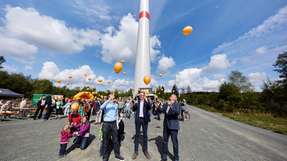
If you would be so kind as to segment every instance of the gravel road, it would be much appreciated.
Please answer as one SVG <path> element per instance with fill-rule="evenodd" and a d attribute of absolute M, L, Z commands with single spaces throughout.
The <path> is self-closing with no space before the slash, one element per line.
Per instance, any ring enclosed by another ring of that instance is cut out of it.
<path fill-rule="evenodd" d="M 276 133 L 237 122 L 216 114 L 212 113 L 190 106 L 184 107 L 190 112 L 191 116 L 190 120 L 181 123 L 181 129 L 179 134 L 180 148 L 180 157 L 181 161 L 287 161 L 287 136 Z M 39 120 L 28 120 L 8 121 L 0 122 L 0 161 L 100 161 L 99 153 L 100 143 L 97 132 L 97 127 L 93 124 L 91 132 L 95 137 L 87 149 L 83 151 L 76 149 L 72 151 L 64 158 L 58 158 L 57 154 L 58 150 L 58 134 L 60 129 L 67 120 L 61 119 L 59 120 L 51 120 L 47 121 Z M 149 150 L 152 156 L 152 161 L 160 161 L 160 156 L 162 141 L 162 121 L 153 120 L 149 125 Z M 126 137 L 121 146 L 121 151 L 126 161 L 131 161 L 133 150 L 134 121 L 132 120 L 125 120 L 126 128 Z M 137 160 L 140 161 L 147 161 L 141 151 Z M 110 159 L 112 161 L 116 161 L 112 152 Z M 171 143 L 170 145 L 170 152 L 172 153 Z"/>

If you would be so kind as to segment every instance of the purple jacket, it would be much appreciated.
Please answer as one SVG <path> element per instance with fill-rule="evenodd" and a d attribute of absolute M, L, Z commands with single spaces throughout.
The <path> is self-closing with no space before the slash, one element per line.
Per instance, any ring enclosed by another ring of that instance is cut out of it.
<path fill-rule="evenodd" d="M 80 129 L 78 133 L 79 133 L 79 136 L 84 137 L 82 136 L 86 136 L 84 135 L 90 132 L 90 123 L 88 122 L 85 123 L 83 123 L 80 125 Z"/>
<path fill-rule="evenodd" d="M 69 140 L 72 136 L 73 135 L 69 132 L 62 130 L 60 134 L 60 144 L 66 144 L 70 141 Z"/>

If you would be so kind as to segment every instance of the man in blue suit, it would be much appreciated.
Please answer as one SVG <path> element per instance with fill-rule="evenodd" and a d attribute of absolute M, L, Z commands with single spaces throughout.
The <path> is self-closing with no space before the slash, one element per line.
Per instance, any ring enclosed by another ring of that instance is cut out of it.
<path fill-rule="evenodd" d="M 151 157 L 148 151 L 148 139 L 147 134 L 148 128 L 148 124 L 150 121 L 150 114 L 151 106 L 148 100 L 147 100 L 144 92 L 140 92 L 139 95 L 139 100 L 134 105 L 132 108 L 132 109 L 135 113 L 135 125 L 136 131 L 134 143 L 134 153 L 132 157 L 133 161 L 134 160 L 136 159 L 138 155 L 139 140 L 140 134 L 140 130 L 142 126 L 143 136 L 143 152 L 147 159 L 151 159 Z"/>
<path fill-rule="evenodd" d="M 159 109 L 159 111 L 165 114 L 163 125 L 163 138 L 164 142 L 163 149 L 162 161 L 167 161 L 168 147 L 169 136 L 170 137 L 171 137 L 173 145 L 174 159 L 174 161 L 179 161 L 179 156 L 178 151 L 179 153 L 178 142 L 178 137 L 177 137 L 179 129 L 179 123 L 178 116 L 179 116 L 181 112 L 181 108 L 179 103 L 177 101 L 177 96 L 174 94 L 172 94 L 169 101 L 163 105 L 161 109 Z"/>

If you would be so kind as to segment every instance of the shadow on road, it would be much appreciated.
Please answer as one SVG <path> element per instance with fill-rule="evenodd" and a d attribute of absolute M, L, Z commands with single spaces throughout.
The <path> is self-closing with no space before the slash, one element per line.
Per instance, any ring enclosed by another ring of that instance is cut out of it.
<path fill-rule="evenodd" d="M 162 136 L 157 136 L 157 137 L 149 139 L 149 142 L 154 141 L 155 141 L 155 143 L 157 147 L 159 154 L 160 152 L 161 158 L 163 155 L 163 140 Z M 172 161 L 174 157 L 174 156 L 168 151 L 168 156 Z"/>
<path fill-rule="evenodd" d="M 67 149 L 66 154 L 68 154 L 74 150 L 74 149 L 79 148 L 79 145 L 75 144 L 76 140 L 76 137 L 73 142 L 75 143 L 73 144 Z M 87 149 L 92 142 L 95 138 L 95 135 L 90 134 L 89 140 L 85 149 Z"/>

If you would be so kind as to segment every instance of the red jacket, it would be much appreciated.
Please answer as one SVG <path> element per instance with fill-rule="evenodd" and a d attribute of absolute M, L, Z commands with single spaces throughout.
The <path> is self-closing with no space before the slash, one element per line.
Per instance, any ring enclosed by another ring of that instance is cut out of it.
<path fill-rule="evenodd" d="M 69 114 L 68 117 L 69 122 L 72 123 L 76 123 L 77 125 L 81 123 L 81 118 L 80 114 Z"/>

